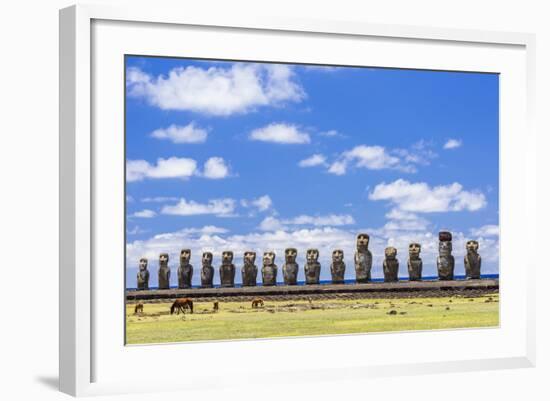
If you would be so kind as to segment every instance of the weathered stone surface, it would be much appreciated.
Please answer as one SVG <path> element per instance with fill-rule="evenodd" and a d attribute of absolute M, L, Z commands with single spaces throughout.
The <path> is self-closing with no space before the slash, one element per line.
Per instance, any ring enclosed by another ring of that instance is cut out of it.
<path fill-rule="evenodd" d="M 364 233 L 360 233 L 357 237 L 356 242 L 356 251 L 354 260 L 355 262 L 356 282 L 361 283 L 369 282 L 371 280 L 372 258 L 372 254 L 368 248 L 370 238 L 368 234 Z"/>
<path fill-rule="evenodd" d="M 213 256 L 211 252 L 204 252 L 202 255 L 201 281 L 201 288 L 212 288 L 213 286 L 214 269 L 212 265 Z"/>
<path fill-rule="evenodd" d="M 264 252 L 263 258 L 262 277 L 262 282 L 263 286 L 272 286 L 276 285 L 277 274 L 278 268 L 275 262 L 275 253 L 271 251 L 267 251 L 269 252 Z"/>
<path fill-rule="evenodd" d="M 148 259 L 146 258 L 141 258 L 139 262 L 139 270 L 137 274 L 137 289 L 140 290 L 148 290 L 149 288 L 149 280 L 150 276 L 149 272 L 147 268 L 148 266 Z"/>
<path fill-rule="evenodd" d="M 346 268 L 344 261 L 344 253 L 342 249 L 337 249 L 332 252 L 332 263 L 330 269 L 331 269 L 332 283 L 337 284 L 344 283 L 345 270 Z"/>
<path fill-rule="evenodd" d="M 242 279 L 242 286 L 256 286 L 258 269 L 255 263 L 256 256 L 256 252 L 250 251 L 246 251 L 243 258 L 244 263 L 243 267 L 241 271 Z"/>
<path fill-rule="evenodd" d="M 283 277 L 285 285 L 297 285 L 297 278 L 299 269 L 299 265 L 296 262 L 297 252 L 297 248 L 287 248 L 285 251 L 285 263 L 283 266 Z"/>
<path fill-rule="evenodd" d="M 320 263 L 318 262 L 319 252 L 317 249 L 308 249 L 306 255 L 305 278 L 306 284 L 319 284 L 320 273 L 321 267 Z"/>
<path fill-rule="evenodd" d="M 170 270 L 168 266 L 169 257 L 168 253 L 161 253 L 159 257 L 159 261 L 158 282 L 158 289 L 166 289 L 170 288 Z"/>
<path fill-rule="evenodd" d="M 394 282 L 398 281 L 398 277 L 399 263 L 396 257 L 397 253 L 397 249 L 394 247 L 387 247 L 385 250 L 385 258 L 383 263 L 384 281 L 387 282 Z"/>
<path fill-rule="evenodd" d="M 224 251 L 222 254 L 222 264 L 219 269 L 220 275 L 221 287 L 234 287 L 235 267 L 233 263 L 232 264 L 233 258 L 233 251 Z"/>
<path fill-rule="evenodd" d="M 479 244 L 476 240 L 469 240 L 466 244 L 466 250 L 467 252 L 464 258 L 464 262 L 466 278 L 471 279 L 479 279 L 481 274 L 481 256 L 478 254 Z"/>
<path fill-rule="evenodd" d="M 422 260 L 420 257 L 421 245 L 417 243 L 411 243 L 409 246 L 409 258 L 407 263 L 409 278 L 409 280 L 413 281 L 422 280 L 422 269 L 423 265 Z"/>
<path fill-rule="evenodd" d="M 440 242 L 439 243 L 439 255 L 437 258 L 437 263 L 438 275 L 440 280 L 454 280 L 454 270 L 455 262 L 454 257 L 452 254 L 452 236 L 450 232 L 443 231 L 439 233 Z"/>
<path fill-rule="evenodd" d="M 178 288 L 192 288 L 192 283 L 193 267 L 190 263 L 191 253 L 191 249 L 182 249 L 180 253 L 180 265 L 177 272 L 178 276 Z"/>

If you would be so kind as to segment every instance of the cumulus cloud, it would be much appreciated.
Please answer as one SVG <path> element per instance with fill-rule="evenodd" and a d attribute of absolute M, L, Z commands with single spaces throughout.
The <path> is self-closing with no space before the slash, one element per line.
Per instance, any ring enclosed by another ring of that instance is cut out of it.
<path fill-rule="evenodd" d="M 278 219 L 272 216 L 266 217 L 261 223 L 259 228 L 264 231 L 271 231 L 285 229 L 289 226 L 304 225 L 319 227 L 326 226 L 331 226 L 335 227 L 355 224 L 355 221 L 351 215 L 341 215 L 332 214 L 328 215 L 313 216 L 307 215 L 300 215 L 292 218 L 284 219 Z"/>
<path fill-rule="evenodd" d="M 477 228 L 471 230 L 471 234 L 474 236 L 479 237 L 488 237 L 499 236 L 499 226 L 497 225 L 484 225 L 484 226 Z"/>
<path fill-rule="evenodd" d="M 258 198 L 250 200 L 242 199 L 240 204 L 244 207 L 252 207 L 256 208 L 259 212 L 263 212 L 268 210 L 272 208 L 273 203 L 269 195 L 263 195 Z"/>
<path fill-rule="evenodd" d="M 129 95 L 146 99 L 148 103 L 164 110 L 175 110 L 190 111 L 209 115 L 222 116 L 245 113 L 256 110 L 259 106 L 276 106 L 289 102 L 299 102 L 306 97 L 305 92 L 297 80 L 290 66 L 273 64 L 254 64 L 236 63 L 228 67 L 217 67 L 202 68 L 194 66 L 173 68 L 167 75 L 153 76 L 136 67 L 128 68 L 127 73 L 127 86 Z"/>
<path fill-rule="evenodd" d="M 447 150 L 454 149 L 458 148 L 462 146 L 462 141 L 458 139 L 450 139 L 444 144 L 443 149 Z"/>
<path fill-rule="evenodd" d="M 161 203 L 173 201 L 176 201 L 180 198 L 174 197 L 167 197 L 160 196 L 156 197 L 147 197 L 140 199 L 141 202 L 148 203 L 153 203 L 151 202 L 157 203 Z"/>
<path fill-rule="evenodd" d="M 210 179 L 219 179 L 226 178 L 229 174 L 229 168 L 226 163 L 224 159 L 220 157 L 211 157 L 205 162 L 203 176 Z"/>
<path fill-rule="evenodd" d="M 326 158 L 324 155 L 320 154 L 315 154 L 301 161 L 297 164 L 301 167 L 312 167 L 316 166 L 323 165 L 326 163 Z"/>
<path fill-rule="evenodd" d="M 128 160 L 126 166 L 126 178 L 128 182 L 140 181 L 146 178 L 156 179 L 165 178 L 174 178 L 187 179 L 196 173 L 197 169 L 197 164 L 195 160 L 187 158 L 182 158 L 172 157 L 167 159 L 159 158 L 155 166 L 144 160 Z"/>
<path fill-rule="evenodd" d="M 165 139 L 177 144 L 189 143 L 190 144 L 204 143 L 206 141 L 208 134 L 207 130 L 202 128 L 196 127 L 194 123 L 183 126 L 179 126 L 173 124 L 166 128 L 161 128 L 157 129 L 151 133 L 151 137 L 159 139 Z"/>
<path fill-rule="evenodd" d="M 486 206 L 486 200 L 483 193 L 476 191 L 468 191 L 464 190 L 461 184 L 455 182 L 451 184 L 431 187 L 425 182 L 411 183 L 403 179 L 399 179 L 389 184 L 384 183 L 378 184 L 369 195 L 369 199 L 374 200 L 385 200 L 389 201 L 399 209 L 403 211 L 427 213 L 430 212 L 439 212 L 460 211 L 464 210 L 471 211 L 479 210 Z"/>
<path fill-rule="evenodd" d="M 309 134 L 301 131 L 297 126 L 291 124 L 281 123 L 273 123 L 264 127 L 253 130 L 249 135 L 249 140 L 268 142 L 282 144 L 308 144 L 311 140 Z"/>
<path fill-rule="evenodd" d="M 324 131 L 319 133 L 319 135 L 323 137 L 334 138 L 342 138 L 345 136 L 336 130 L 327 130 L 329 131 Z"/>
<path fill-rule="evenodd" d="M 162 207 L 161 212 L 163 214 L 184 216 L 201 215 L 205 215 L 209 214 L 224 217 L 230 216 L 234 213 L 236 204 L 235 200 L 230 198 L 216 199 L 209 200 L 207 203 L 201 203 L 191 200 L 186 200 L 185 198 L 181 198 L 177 204 L 173 205 L 166 205 Z"/>
<path fill-rule="evenodd" d="M 134 213 L 131 215 L 132 217 L 143 218 L 152 218 L 156 216 L 156 212 L 152 210 L 148 209 L 143 209 L 145 210 L 138 211 Z"/>

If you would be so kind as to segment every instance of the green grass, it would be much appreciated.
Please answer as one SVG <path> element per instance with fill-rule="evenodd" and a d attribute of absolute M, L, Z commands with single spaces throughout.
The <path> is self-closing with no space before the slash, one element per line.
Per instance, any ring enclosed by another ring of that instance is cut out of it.
<path fill-rule="evenodd" d="M 339 300 L 314 301 L 311 305 L 306 301 L 266 301 L 264 308 L 252 309 L 249 302 L 220 302 L 220 312 L 212 313 L 212 303 L 195 301 L 195 314 L 169 315 L 170 303 L 144 303 L 144 314 L 134 315 L 134 304 L 127 305 L 127 344 L 136 344 L 235 339 L 341 334 L 394 331 L 462 328 L 499 326 L 499 311 L 498 294 L 474 298 L 452 297 L 430 298 Z M 393 310 L 397 314 L 388 314 Z"/>

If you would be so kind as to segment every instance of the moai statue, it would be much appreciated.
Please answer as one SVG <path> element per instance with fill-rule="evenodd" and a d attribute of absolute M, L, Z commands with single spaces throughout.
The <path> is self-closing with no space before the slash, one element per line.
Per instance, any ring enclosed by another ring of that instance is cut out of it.
<path fill-rule="evenodd" d="M 342 249 L 337 249 L 332 252 L 332 263 L 330 269 L 331 269 L 332 283 L 335 284 L 340 284 L 344 283 L 344 276 L 346 267 L 344 261 L 344 253 Z"/>
<path fill-rule="evenodd" d="M 372 253 L 368 249 L 369 242 L 370 238 L 366 233 L 361 233 L 357 235 L 356 244 L 355 262 L 356 280 L 357 283 L 365 283 L 371 281 Z"/>
<path fill-rule="evenodd" d="M 275 262 L 275 253 L 271 251 L 267 252 L 264 252 L 263 258 L 262 277 L 262 284 L 265 286 L 271 286 L 276 285 L 277 273 L 278 268 Z"/>
<path fill-rule="evenodd" d="M 191 253 L 191 249 L 182 249 L 180 255 L 180 266 L 177 271 L 178 275 L 178 288 L 191 288 L 193 284 L 191 284 L 193 272 L 193 267 L 190 263 Z"/>
<path fill-rule="evenodd" d="M 421 245 L 418 243 L 411 243 L 409 246 L 409 258 L 407 264 L 408 268 L 409 280 L 412 281 L 417 281 L 422 279 L 422 269 L 423 265 L 421 257 L 420 259 Z"/>
<path fill-rule="evenodd" d="M 211 252 L 204 252 L 202 255 L 201 283 L 201 288 L 213 288 L 213 283 L 214 269 L 212 265 L 213 256 Z"/>
<path fill-rule="evenodd" d="M 221 287 L 234 287 L 235 269 L 235 265 L 231 262 L 233 262 L 233 251 L 224 251 L 222 254 L 222 264 L 219 269 L 220 275 Z"/>
<path fill-rule="evenodd" d="M 168 266 L 169 257 L 168 253 L 161 253 L 159 257 L 158 285 L 158 289 L 170 289 L 170 269 Z"/>
<path fill-rule="evenodd" d="M 439 255 L 437 258 L 437 265 L 439 280 L 454 280 L 454 268 L 455 262 L 454 257 L 452 254 L 452 233 L 445 231 L 439 232 Z"/>
<path fill-rule="evenodd" d="M 464 262 L 466 277 L 468 279 L 480 279 L 481 265 L 481 258 L 479 254 L 478 255 L 479 243 L 474 240 L 469 240 L 466 244 L 466 248 L 467 252 L 464 258 Z"/>
<path fill-rule="evenodd" d="M 287 248 L 285 251 L 285 263 L 283 266 L 283 273 L 284 283 L 287 285 L 297 285 L 297 277 L 299 269 L 299 265 L 296 262 L 297 252 L 297 248 Z"/>
<path fill-rule="evenodd" d="M 137 289 L 140 290 L 148 290 L 149 288 L 149 279 L 150 275 L 148 269 L 147 270 L 148 263 L 148 259 L 146 258 L 141 258 L 139 262 L 139 270 L 137 274 Z"/>
<path fill-rule="evenodd" d="M 398 282 L 398 277 L 399 263 L 396 257 L 397 253 L 397 249 L 394 247 L 386 247 L 385 250 L 385 258 L 383 263 L 384 281 L 387 282 Z"/>
<path fill-rule="evenodd" d="M 244 262 L 244 266 L 243 266 L 241 271 L 242 277 L 242 286 L 256 286 L 258 269 L 255 263 L 256 256 L 256 252 L 250 251 L 246 251 L 243 258 Z"/>
<path fill-rule="evenodd" d="M 306 284 L 319 284 L 319 280 L 321 267 L 320 263 L 318 262 L 319 252 L 317 249 L 308 249 L 306 255 L 305 278 Z"/>

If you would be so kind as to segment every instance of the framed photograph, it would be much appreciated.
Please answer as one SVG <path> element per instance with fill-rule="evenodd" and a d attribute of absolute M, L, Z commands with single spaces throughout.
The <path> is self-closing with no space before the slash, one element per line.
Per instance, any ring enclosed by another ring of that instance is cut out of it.
<path fill-rule="evenodd" d="M 74 395 L 196 389 L 213 379 L 219 387 L 234 386 L 243 375 L 260 384 L 299 376 L 302 381 L 350 377 L 373 377 L 389 369 L 398 376 L 412 369 L 425 373 L 531 366 L 534 362 L 533 245 L 524 233 L 535 231 L 534 134 L 531 129 L 534 41 L 531 35 L 325 21 L 205 16 L 181 11 L 75 6 L 60 12 L 60 211 L 60 390 Z M 182 361 L 193 367 L 183 381 L 178 372 Z M 141 380 L 137 382 L 131 367 L 139 365 Z"/>

